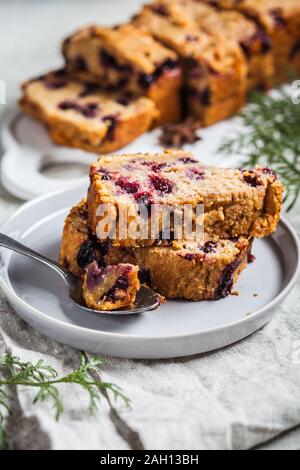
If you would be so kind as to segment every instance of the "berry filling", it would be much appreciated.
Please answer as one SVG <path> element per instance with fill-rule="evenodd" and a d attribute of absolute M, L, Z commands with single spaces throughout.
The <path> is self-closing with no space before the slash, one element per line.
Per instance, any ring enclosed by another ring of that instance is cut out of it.
<path fill-rule="evenodd" d="M 180 158 L 179 161 L 185 164 L 192 164 L 197 163 L 197 160 L 194 159 L 190 157 L 182 157 L 184 158 Z"/>
<path fill-rule="evenodd" d="M 165 73 L 171 70 L 178 68 L 178 62 L 171 59 L 167 59 L 167 60 L 162 63 L 162 64 L 158 66 L 153 74 L 141 74 L 139 77 L 138 82 L 141 87 L 147 90 L 155 81 Z"/>
<path fill-rule="evenodd" d="M 152 5 L 151 7 L 152 11 L 159 15 L 164 17 L 168 17 L 168 10 L 166 6 L 162 4 L 158 4 L 156 5 Z"/>
<path fill-rule="evenodd" d="M 262 182 L 258 175 L 253 171 L 251 170 L 244 170 L 242 171 L 243 175 L 243 178 L 245 182 L 246 183 L 250 186 L 253 187 L 257 187 L 262 185 Z"/>
<path fill-rule="evenodd" d="M 219 284 L 215 292 L 215 297 L 214 295 L 215 300 L 219 300 L 228 296 L 229 296 L 232 290 L 233 285 L 234 281 L 234 275 L 241 262 L 239 256 L 233 263 L 225 267 L 222 274 L 220 279 Z"/>
<path fill-rule="evenodd" d="M 168 194 L 172 192 L 174 188 L 174 183 L 170 180 L 161 176 L 157 175 L 151 175 L 150 178 L 151 183 L 156 190 L 163 194 Z"/>
<path fill-rule="evenodd" d="M 290 52 L 290 60 L 294 60 L 296 57 L 298 53 L 299 55 L 300 51 L 300 40 L 297 40 L 294 44 Z"/>
<path fill-rule="evenodd" d="M 143 284 L 147 284 L 150 288 L 152 284 L 152 278 L 150 270 L 148 268 L 142 267 L 144 268 L 140 268 L 138 275 L 140 283 Z"/>
<path fill-rule="evenodd" d="M 189 168 L 187 172 L 187 173 L 189 177 L 198 180 L 196 181 L 200 181 L 204 179 L 205 175 L 205 173 L 204 169 L 198 168 Z"/>
<path fill-rule="evenodd" d="M 128 64 L 125 65 L 118 63 L 114 56 L 108 52 L 108 51 L 103 48 L 101 48 L 99 52 L 100 63 L 101 63 L 104 68 L 112 68 L 120 72 L 125 72 L 129 73 L 132 69 L 130 65 Z"/>
<path fill-rule="evenodd" d="M 85 88 L 84 89 L 79 95 L 80 97 L 84 97 L 98 93 L 101 89 L 100 85 L 90 82 L 85 82 L 84 85 Z"/>
<path fill-rule="evenodd" d="M 68 83 L 66 79 L 54 78 L 53 79 L 49 79 L 44 82 L 45 87 L 50 90 L 54 90 L 59 89 L 65 87 Z"/>
<path fill-rule="evenodd" d="M 59 109 L 64 110 L 72 110 L 76 111 L 80 113 L 84 116 L 88 118 L 93 118 L 97 115 L 100 108 L 98 104 L 93 102 L 87 103 L 82 105 L 74 101 L 70 100 L 66 100 L 58 104 Z"/>
<path fill-rule="evenodd" d="M 213 242 L 209 241 L 210 242 L 206 242 L 204 246 L 202 246 L 200 250 L 207 254 L 210 253 L 215 253 L 217 250 L 218 244 L 217 242 Z"/>
<path fill-rule="evenodd" d="M 148 213 L 151 209 L 151 205 L 155 203 L 153 197 L 153 196 L 150 192 L 140 191 L 134 194 L 134 198 L 137 204 L 146 206 Z"/>
<path fill-rule="evenodd" d="M 281 28 L 286 26 L 286 22 L 282 15 L 282 12 L 280 8 L 276 8 L 269 11 L 270 15 L 273 19 L 274 20 L 274 24 L 277 28 Z"/>
<path fill-rule="evenodd" d="M 113 140 L 115 136 L 115 130 L 117 125 L 118 119 L 116 115 L 109 115 L 102 117 L 102 121 L 106 122 L 109 124 L 108 129 L 106 136 L 106 140 Z"/>
<path fill-rule="evenodd" d="M 99 254 L 96 247 L 94 242 L 89 240 L 85 242 L 81 245 L 77 255 L 77 263 L 80 268 L 84 268 L 94 261 L 98 260 L 98 262 Z"/>
<path fill-rule="evenodd" d="M 140 188 L 140 184 L 137 182 L 133 181 L 133 182 L 128 180 L 126 177 L 120 177 L 116 182 L 116 184 L 120 187 L 126 192 L 130 194 L 133 194 L 138 192 Z"/>
<path fill-rule="evenodd" d="M 88 69 L 87 64 L 85 60 L 82 56 L 79 55 L 72 59 L 72 67 L 78 71 L 87 71 Z"/>

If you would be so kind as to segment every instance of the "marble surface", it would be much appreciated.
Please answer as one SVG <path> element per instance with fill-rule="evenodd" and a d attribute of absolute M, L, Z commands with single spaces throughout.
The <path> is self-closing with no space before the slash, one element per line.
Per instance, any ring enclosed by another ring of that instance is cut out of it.
<path fill-rule="evenodd" d="M 51 410 L 44 405 L 33 407 L 30 393 L 18 393 L 14 399 L 18 405 L 8 423 L 7 434 L 12 448 L 93 448 L 97 449 L 160 448 L 234 448 L 299 449 L 300 401 L 299 397 L 300 377 L 300 364 L 292 362 L 290 354 L 293 346 L 300 338 L 299 320 L 300 288 L 299 283 L 270 325 L 252 337 L 230 348 L 194 358 L 172 361 L 130 361 L 108 358 L 103 373 L 104 377 L 122 386 L 132 400 L 132 410 L 125 410 L 104 398 L 99 414 L 96 418 L 87 417 L 84 412 L 85 398 L 77 395 L 75 390 L 70 393 L 64 418 L 58 423 L 53 420 Z M 0 79 L 5 82 L 7 91 L 7 105 L 0 105 L 0 126 L 2 114 L 18 99 L 20 81 L 62 64 L 59 47 L 61 39 L 79 26 L 97 22 L 104 24 L 118 23 L 130 17 L 143 2 L 139 0 L 72 0 L 65 1 L 1 0 L 0 7 Z M 0 351 L 11 351 L 19 356 L 32 360 L 42 357 L 63 372 L 71 369 L 78 363 L 78 352 L 48 340 L 35 332 L 15 315 L 0 293 Z M 0 188 L 0 224 L 20 206 L 21 202 Z M 288 217 L 300 230 L 300 205 Z M 257 383 L 257 369 L 264 373 L 268 380 Z M 265 355 L 262 359 L 257 351 L 263 351 Z"/>

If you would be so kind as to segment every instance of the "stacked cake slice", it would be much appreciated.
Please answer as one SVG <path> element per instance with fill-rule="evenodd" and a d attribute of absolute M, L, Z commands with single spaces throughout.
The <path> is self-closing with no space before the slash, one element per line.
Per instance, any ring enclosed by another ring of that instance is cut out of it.
<path fill-rule="evenodd" d="M 266 168 L 251 170 L 235 170 L 204 167 L 189 153 L 181 151 L 167 151 L 160 155 L 141 154 L 106 157 L 91 165 L 90 175 L 91 183 L 87 199 L 71 210 L 65 224 L 61 248 L 60 262 L 74 275 L 89 277 L 85 284 L 93 292 L 104 294 L 98 300 L 99 306 L 107 301 L 107 291 L 101 287 L 109 274 L 108 310 L 126 305 L 133 299 L 132 292 L 140 283 L 131 281 L 137 273 L 132 267 L 139 266 L 139 281 L 149 285 L 166 298 L 183 298 L 193 300 L 217 300 L 229 295 L 239 274 L 251 259 L 251 249 L 253 237 L 266 237 L 275 230 L 280 216 L 283 187 L 273 172 Z M 179 239 L 176 235 L 175 216 L 186 205 L 195 210 L 197 205 L 203 208 L 198 217 L 191 217 L 192 228 L 202 224 L 203 231 L 192 239 L 191 232 L 182 231 Z M 172 208 L 173 213 L 166 237 L 163 220 L 158 216 L 158 232 L 152 232 L 158 207 Z M 135 232 L 122 232 L 118 229 L 124 209 L 128 217 L 124 219 L 127 230 L 132 225 L 140 228 Z M 120 266 L 117 271 L 122 273 L 119 279 L 113 266 Z M 124 282 L 124 273 L 132 279 Z M 109 227 L 104 236 L 103 227 Z M 112 218 L 117 225 L 111 225 Z M 102 283 L 99 289 L 98 278 Z M 91 298 L 89 291 L 86 298 Z M 151 238 L 150 233 L 157 235 Z"/>

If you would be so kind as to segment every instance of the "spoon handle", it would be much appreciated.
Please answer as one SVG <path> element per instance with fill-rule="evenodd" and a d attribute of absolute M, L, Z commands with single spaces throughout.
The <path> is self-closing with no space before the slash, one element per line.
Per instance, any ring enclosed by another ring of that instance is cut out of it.
<path fill-rule="evenodd" d="M 60 264 L 41 254 L 25 246 L 17 241 L 6 235 L 0 233 L 0 246 L 4 247 L 11 250 L 24 255 L 30 258 L 41 262 L 53 269 L 57 271 L 61 276 L 66 277 L 67 273 Z"/>

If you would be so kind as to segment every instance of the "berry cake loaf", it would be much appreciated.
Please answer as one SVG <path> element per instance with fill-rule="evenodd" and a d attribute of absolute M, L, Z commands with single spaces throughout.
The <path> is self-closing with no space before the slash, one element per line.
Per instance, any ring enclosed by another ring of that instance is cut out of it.
<path fill-rule="evenodd" d="M 205 0 L 205 1 L 221 8 L 237 10 L 254 19 L 265 29 L 273 43 L 273 49 L 275 68 L 275 77 L 278 82 L 283 82 L 288 80 L 300 74 L 300 4 L 299 0 L 235 0 Z"/>
<path fill-rule="evenodd" d="M 275 230 L 280 216 L 283 186 L 272 171 L 267 168 L 259 168 L 252 170 L 228 169 L 213 167 L 205 167 L 188 152 L 167 150 L 160 154 L 130 154 L 104 157 L 90 165 L 90 186 L 88 194 L 89 225 L 92 231 L 100 239 L 110 238 L 114 246 L 146 246 L 156 244 L 162 238 L 153 225 L 153 215 L 157 207 L 175 207 L 177 212 L 184 209 L 184 204 L 193 208 L 192 221 L 194 236 L 199 225 L 204 226 L 204 236 L 207 241 L 217 238 L 229 238 L 239 236 L 266 237 Z M 127 212 L 127 228 L 131 225 L 141 227 L 141 231 L 136 231 L 137 236 L 130 231 L 124 232 L 124 207 Z M 174 220 L 170 222 L 170 233 L 168 243 L 174 238 L 175 214 Z M 181 239 L 191 241 L 184 228 Z M 108 225 L 114 229 L 113 233 L 108 228 L 105 237 L 103 227 Z M 195 210 L 203 204 L 204 216 Z M 159 218 L 158 227 L 164 229 Z M 141 216 L 141 205 L 145 210 Z M 110 218 L 107 220 L 107 210 Z"/>
<path fill-rule="evenodd" d="M 210 34 L 217 35 L 221 41 L 224 37 L 236 42 L 239 46 L 244 54 L 247 65 L 248 72 L 247 81 L 247 89 L 250 91 L 254 89 L 262 89 L 267 90 L 272 85 L 272 81 L 274 74 L 274 67 L 271 41 L 268 36 L 260 26 L 254 21 L 248 18 L 238 11 L 220 11 L 208 4 L 190 0 L 157 0 L 149 7 L 156 11 L 160 11 L 164 16 L 168 15 L 179 18 L 187 25 L 196 23 L 200 29 L 205 31 Z"/>
<path fill-rule="evenodd" d="M 93 152 L 104 153 L 116 150 L 124 146 L 148 130 L 151 126 L 157 114 L 154 103 L 148 98 L 134 98 L 123 92 L 108 93 L 90 84 L 72 79 L 66 74 L 64 70 L 60 70 L 27 82 L 23 86 L 23 94 L 19 103 L 23 111 L 32 117 L 41 120 L 46 127 L 53 141 L 59 144 L 82 149 Z"/>
<path fill-rule="evenodd" d="M 139 273 L 140 283 L 146 283 L 166 298 L 183 298 L 196 301 L 203 300 L 217 300 L 225 297 L 230 294 L 239 274 L 251 259 L 250 255 L 252 240 L 242 237 L 229 240 L 219 240 L 215 242 L 207 242 L 202 245 L 195 243 L 176 243 L 171 247 L 130 248 L 125 249 L 114 247 L 108 243 L 99 244 L 88 228 L 87 205 L 84 201 L 72 209 L 66 220 L 61 244 L 60 261 L 63 266 L 76 276 L 84 276 L 87 267 L 92 265 L 103 268 L 121 263 L 128 263 L 138 265 L 140 269 Z"/>
<path fill-rule="evenodd" d="M 187 24 L 172 11 L 168 12 L 167 16 L 159 10 L 153 9 L 151 5 L 147 5 L 131 20 L 135 25 L 152 34 L 154 38 L 158 40 L 178 54 L 184 72 L 184 83 L 185 111 L 193 115 L 202 126 L 208 126 L 228 117 L 239 111 L 246 101 L 247 69 L 245 58 L 240 48 L 236 43 L 225 38 L 220 39 L 216 36 L 210 35 L 203 31 L 199 31 L 198 25 Z"/>
<path fill-rule="evenodd" d="M 134 302 L 140 287 L 138 276 L 139 267 L 128 264 L 120 263 L 116 265 L 109 265 L 105 267 L 99 266 L 97 262 L 93 261 L 86 269 L 84 276 L 83 289 L 83 299 L 88 307 L 97 310 L 109 311 L 131 306 Z"/>
<path fill-rule="evenodd" d="M 161 45 L 150 36 L 131 25 L 123 25 L 112 28 L 94 26 L 81 30 L 65 40 L 62 48 L 68 70 L 80 78 L 94 81 L 110 88 L 122 88 L 139 95 L 146 95 L 154 101 L 160 113 L 156 124 L 179 120 L 181 113 L 181 104 L 180 91 L 182 83 L 182 75 L 177 56 L 174 52 Z"/>

